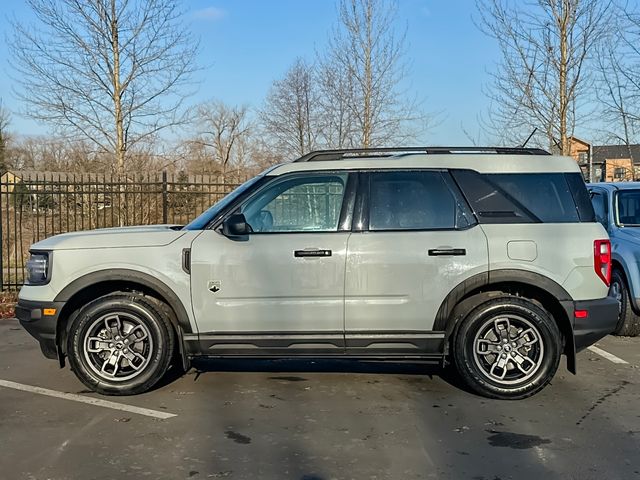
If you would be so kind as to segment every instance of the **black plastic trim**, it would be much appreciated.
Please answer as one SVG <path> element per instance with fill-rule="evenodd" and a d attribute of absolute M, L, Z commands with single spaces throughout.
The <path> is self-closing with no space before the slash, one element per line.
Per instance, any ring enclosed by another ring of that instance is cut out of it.
<path fill-rule="evenodd" d="M 247 357 L 258 356 L 262 357 L 335 356 L 343 356 L 363 358 L 409 357 L 413 358 L 436 357 L 442 358 L 445 338 L 445 332 L 406 332 L 385 331 L 381 332 L 361 332 L 344 334 L 343 332 L 300 332 L 284 334 L 277 332 L 266 332 L 262 334 L 229 332 L 185 335 L 184 339 L 188 356 L 208 356 L 221 357 L 232 356 Z"/>
<path fill-rule="evenodd" d="M 560 302 L 573 300 L 564 288 L 552 280 L 540 274 L 524 270 L 510 269 L 501 269 L 484 272 L 470 277 L 459 284 L 447 295 L 441 304 L 437 313 L 434 325 L 434 330 L 445 330 L 451 314 L 459 301 L 473 291 L 483 287 L 489 287 L 493 284 L 514 283 L 519 283 L 529 285 L 546 291 L 556 298 Z"/>
<path fill-rule="evenodd" d="M 614 331 L 617 325 L 619 312 L 619 305 L 617 299 L 610 297 L 606 297 L 601 299 L 585 301 L 574 301 L 573 310 L 570 315 L 573 320 L 575 351 L 579 352 Z M 575 318 L 574 314 L 575 310 L 586 310 L 588 314 L 587 318 Z"/>
<path fill-rule="evenodd" d="M 190 274 L 191 272 L 191 249 L 189 248 L 184 248 L 182 251 L 182 268 L 185 273 Z"/>
<path fill-rule="evenodd" d="M 172 289 L 156 278 L 148 274 L 134 270 L 122 269 L 110 269 L 90 273 L 79 278 L 70 283 L 58 294 L 54 300 L 56 302 L 67 302 L 77 293 L 86 288 L 99 283 L 111 281 L 126 281 L 140 284 L 155 291 L 163 297 L 176 314 L 178 324 L 184 333 L 191 333 L 192 329 L 187 312 L 182 302 Z"/>
<path fill-rule="evenodd" d="M 49 302 L 31 301 L 19 299 L 18 303 L 15 308 L 15 314 L 23 328 L 39 342 L 42 352 L 45 357 L 52 359 L 58 358 L 56 343 L 56 328 L 59 314 L 64 305 L 64 302 Z M 52 308 L 56 309 L 56 315 L 43 315 L 43 310 Z"/>

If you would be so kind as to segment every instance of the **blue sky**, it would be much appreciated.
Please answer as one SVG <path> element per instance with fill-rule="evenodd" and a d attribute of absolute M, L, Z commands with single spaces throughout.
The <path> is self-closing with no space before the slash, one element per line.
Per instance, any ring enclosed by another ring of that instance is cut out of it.
<path fill-rule="evenodd" d="M 231 104 L 247 104 L 252 107 L 259 107 L 274 79 L 279 79 L 298 56 L 313 60 L 316 51 L 322 51 L 337 15 L 335 0 L 184 0 L 188 11 L 188 21 L 193 31 L 201 40 L 200 64 L 208 66 L 200 73 L 201 84 L 198 93 L 190 100 L 195 101 L 217 98 Z M 439 112 L 437 125 L 423 136 L 422 144 L 470 144 L 462 131 L 461 124 L 475 138 L 478 134 L 478 116 L 487 109 L 487 101 L 481 89 L 489 80 L 487 73 L 496 62 L 498 53 L 495 43 L 477 30 L 472 18 L 475 14 L 475 2 L 471 0 L 400 0 L 398 22 L 400 29 L 407 25 L 406 58 L 411 70 L 405 87 L 422 99 L 426 111 Z M 0 94 L 6 107 L 13 112 L 12 130 L 21 135 L 46 133 L 48 128 L 18 115 L 23 108 L 13 96 L 9 53 L 4 40 L 0 52 Z M 14 16 L 20 20 L 31 20 L 31 14 L 24 0 L 3 0 L 0 21 L 0 38 L 5 39 L 9 29 L 9 19 Z"/>

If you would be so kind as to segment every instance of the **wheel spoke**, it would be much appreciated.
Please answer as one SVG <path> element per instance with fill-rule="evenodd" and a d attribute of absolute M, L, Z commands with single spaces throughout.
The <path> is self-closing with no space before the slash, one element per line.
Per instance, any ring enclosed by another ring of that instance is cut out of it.
<path fill-rule="evenodd" d="M 528 357 L 521 354 L 517 351 L 514 351 L 513 359 L 516 366 L 519 370 L 525 374 L 528 374 L 531 370 L 531 369 L 535 368 L 537 364 L 533 360 Z M 524 365 L 529 365 L 528 368 Z"/>
<path fill-rule="evenodd" d="M 498 339 L 502 340 L 509 339 L 509 333 L 511 326 L 510 321 L 508 317 L 499 317 L 494 320 L 494 331 Z"/>
<path fill-rule="evenodd" d="M 86 350 L 90 353 L 99 353 L 106 350 L 110 350 L 109 341 L 106 340 L 100 337 L 87 337 Z"/>
<path fill-rule="evenodd" d="M 117 337 L 121 337 L 122 327 L 121 318 L 117 315 L 113 315 L 105 318 L 104 323 L 107 330 L 110 334 L 113 339 Z"/>
<path fill-rule="evenodd" d="M 132 329 L 128 332 L 124 338 L 127 339 L 131 340 L 135 342 L 138 342 L 147 338 L 148 335 L 146 331 L 141 325 L 137 325 Z"/>
<path fill-rule="evenodd" d="M 114 376 L 115 378 L 119 366 L 120 356 L 117 352 L 113 352 L 104 362 L 102 366 L 101 371 L 102 372 L 109 376 Z M 107 367 L 112 367 L 112 372 L 110 368 Z"/>
<path fill-rule="evenodd" d="M 498 347 L 501 345 L 500 342 L 494 342 L 488 339 L 480 338 L 476 340 L 476 353 L 483 355 L 494 354 L 498 352 Z"/>
<path fill-rule="evenodd" d="M 131 367 L 135 369 L 135 370 L 139 370 L 141 366 L 145 363 L 145 357 L 139 353 L 130 349 L 126 352 L 123 352 L 123 356 L 128 360 Z M 140 362 L 136 365 L 135 361 L 137 360 Z"/>
<path fill-rule="evenodd" d="M 490 374 L 498 379 L 503 380 L 507 373 L 507 364 L 508 360 L 504 355 L 500 355 L 496 361 L 491 365 Z M 495 370 L 500 369 L 501 373 L 499 376 Z"/>
<path fill-rule="evenodd" d="M 515 341 L 517 343 L 518 347 L 523 346 L 530 346 L 538 342 L 539 340 L 538 334 L 531 328 L 528 328 L 519 333 Z"/>

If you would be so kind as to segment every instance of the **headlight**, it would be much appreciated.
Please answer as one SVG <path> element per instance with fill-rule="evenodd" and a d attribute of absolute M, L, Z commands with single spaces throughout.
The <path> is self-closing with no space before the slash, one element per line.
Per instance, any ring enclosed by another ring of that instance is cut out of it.
<path fill-rule="evenodd" d="M 29 260 L 26 263 L 26 283 L 30 285 L 43 285 L 49 282 L 50 256 L 50 252 L 31 252 Z"/>

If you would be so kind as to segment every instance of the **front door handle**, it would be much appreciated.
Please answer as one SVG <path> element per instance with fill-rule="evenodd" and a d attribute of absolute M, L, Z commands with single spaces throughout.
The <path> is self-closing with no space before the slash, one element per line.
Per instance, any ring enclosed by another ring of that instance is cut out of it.
<path fill-rule="evenodd" d="M 438 248 L 434 249 L 428 249 L 428 256 L 462 256 L 466 255 L 466 249 L 460 248 Z"/>
<path fill-rule="evenodd" d="M 301 257 L 328 257 L 332 256 L 332 251 L 325 249 L 309 248 L 311 249 L 297 250 L 294 251 L 294 257 L 298 258 Z"/>

